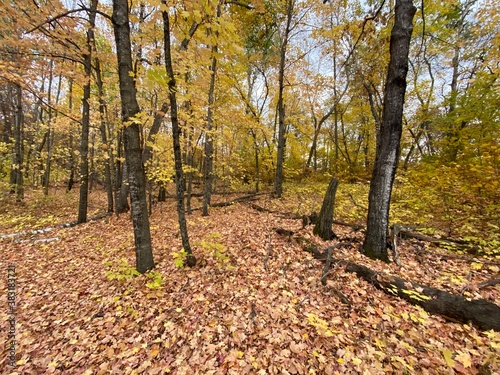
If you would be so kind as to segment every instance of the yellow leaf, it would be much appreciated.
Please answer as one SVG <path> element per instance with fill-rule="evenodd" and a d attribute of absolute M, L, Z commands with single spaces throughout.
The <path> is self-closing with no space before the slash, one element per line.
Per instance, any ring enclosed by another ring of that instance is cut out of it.
<path fill-rule="evenodd" d="M 481 263 L 477 263 L 473 262 L 471 265 L 471 267 L 475 270 L 480 270 L 482 268 L 482 264 Z"/>
<path fill-rule="evenodd" d="M 352 361 L 355 365 L 360 365 L 362 363 L 361 359 L 358 358 L 358 357 L 354 357 L 353 356 Z"/>
<path fill-rule="evenodd" d="M 453 353 L 452 351 L 446 349 L 442 351 L 443 356 L 447 365 L 450 367 L 454 367 Z"/>
<path fill-rule="evenodd" d="M 455 360 L 460 362 L 466 368 L 467 368 L 471 367 L 472 363 L 471 362 L 471 358 L 469 354 L 468 353 L 460 352 L 460 354 L 455 357 Z"/>
<path fill-rule="evenodd" d="M 344 359 L 342 358 L 338 358 L 337 361 L 339 364 L 343 364 L 344 363 Z"/>
<path fill-rule="evenodd" d="M 152 359 L 156 358 L 158 355 L 160 351 L 159 348 L 156 348 L 152 350 L 151 351 L 149 354 L 149 357 Z"/>

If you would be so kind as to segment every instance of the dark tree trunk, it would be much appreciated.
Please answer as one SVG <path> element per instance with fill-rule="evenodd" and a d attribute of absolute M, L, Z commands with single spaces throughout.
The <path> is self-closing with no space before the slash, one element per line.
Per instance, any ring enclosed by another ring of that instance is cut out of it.
<path fill-rule="evenodd" d="M 66 191 L 68 192 L 72 190 L 74 183 L 75 160 L 73 149 L 73 134 L 70 129 L 69 140 L 69 175 L 68 180 L 67 187 Z M 69 105 L 69 110 L 71 114 L 73 106 L 73 81 L 71 78 L 69 81 L 69 91 L 68 95 Z"/>
<path fill-rule="evenodd" d="M 106 106 L 104 98 L 103 83 L 101 74 L 100 61 L 96 57 L 95 62 L 96 80 L 98 89 L 99 97 L 100 130 L 101 136 L 102 147 L 107 155 L 104 162 L 105 172 L 105 186 L 107 194 L 107 213 L 113 212 L 114 208 L 113 192 L 113 188 L 111 172 L 111 154 L 112 152 L 108 143 L 106 120 Z"/>
<path fill-rule="evenodd" d="M 176 91 L 176 83 L 173 69 L 171 53 L 170 30 L 170 24 L 168 12 L 164 9 L 162 13 L 163 21 L 165 64 L 167 75 L 169 80 L 168 84 L 171 114 L 175 170 L 176 193 L 178 217 L 179 224 L 182 240 L 183 247 L 187 254 L 187 262 L 188 266 L 193 267 L 196 263 L 196 259 L 193 254 L 190 246 L 187 228 L 187 224 L 185 215 L 184 194 L 184 190 L 185 186 L 182 165 L 182 154 L 180 140 L 180 129 L 178 121 Z M 162 4 L 167 5 L 166 1 L 162 0 Z"/>
<path fill-rule="evenodd" d="M 130 207 L 128 201 L 129 188 L 128 181 L 128 171 L 127 164 L 120 161 L 122 157 L 123 147 L 123 129 L 119 135 L 117 144 L 118 154 L 118 159 L 116 167 L 116 177 L 115 196 L 115 200 L 116 214 L 118 215 L 129 211 Z"/>
<path fill-rule="evenodd" d="M 129 17 L 128 0 L 113 0 L 113 13 L 112 17 L 117 53 L 120 93 L 122 105 L 122 118 L 125 125 L 124 134 L 124 144 L 126 160 L 129 174 L 129 183 L 132 217 L 134 232 L 136 255 L 136 267 L 139 273 L 143 273 L 154 268 L 146 194 L 146 185 L 144 167 L 142 163 L 142 153 L 140 141 L 140 129 L 139 124 L 134 118 L 140 111 L 136 95 L 136 90 L 134 78 L 130 74 L 132 67 Z"/>
<path fill-rule="evenodd" d="M 15 169 L 15 182 L 16 202 L 21 202 L 24 198 L 24 190 L 23 173 L 22 169 L 23 165 L 23 156 L 24 152 L 23 141 L 23 133 L 24 115 L 22 105 L 22 90 L 20 86 L 16 84 L 16 105 L 15 114 L 16 112 L 14 127 L 14 149 Z"/>
<path fill-rule="evenodd" d="M 146 144 L 143 154 L 143 165 L 147 163 L 151 157 L 153 148 L 150 144 L 154 141 L 154 137 L 158 134 L 162 123 L 165 116 L 168 111 L 168 103 L 163 103 L 161 108 L 155 115 L 154 121 L 149 133 Z"/>
<path fill-rule="evenodd" d="M 391 193 L 399 156 L 402 127 L 402 118 L 406 85 L 406 77 L 408 69 L 408 57 L 410 41 L 413 28 L 412 22 L 416 9 L 411 0 L 396 0 L 395 15 L 395 23 L 391 32 L 390 49 L 390 59 L 384 95 L 384 104 L 381 128 L 377 138 L 376 157 L 370 187 L 366 238 L 363 245 L 364 252 L 370 258 L 388 261 L 387 244 L 387 234 Z"/>
<path fill-rule="evenodd" d="M 49 80 L 47 94 L 47 102 L 48 106 L 47 113 L 48 113 L 47 120 L 48 127 L 47 132 L 47 136 L 45 144 L 46 148 L 46 161 L 44 173 L 42 179 L 42 183 L 44 195 L 48 195 L 51 169 L 52 154 L 53 132 L 51 131 L 52 111 L 51 107 L 52 103 L 52 92 L 53 70 L 53 61 L 51 61 L 50 66 Z"/>
<path fill-rule="evenodd" d="M 166 200 L 166 190 L 164 186 L 162 185 L 160 185 L 158 195 L 158 202 L 165 202 Z"/>
<path fill-rule="evenodd" d="M 82 111 L 82 128 L 80 150 L 81 161 L 80 170 L 80 182 L 78 218 L 78 223 L 83 223 L 87 221 L 88 196 L 89 192 L 89 161 L 88 157 L 89 141 L 90 117 L 90 105 L 91 85 L 92 63 L 92 51 L 94 43 L 94 30 L 98 0 L 91 0 L 91 5 L 89 15 L 89 27 L 87 31 L 87 39 L 86 46 L 87 50 L 84 55 L 84 63 L 83 61 L 86 82 L 83 88 Z"/>
<path fill-rule="evenodd" d="M 10 183 L 11 185 L 10 190 L 11 194 L 16 193 L 16 202 L 21 202 L 24 198 L 23 162 L 24 149 L 23 144 L 23 127 L 24 121 L 22 89 L 20 85 L 15 85 L 15 96 L 12 92 L 12 101 L 14 108 L 15 115 L 14 118 L 14 148 L 12 156 L 12 167 L 10 175 Z"/>
<path fill-rule="evenodd" d="M 336 237 L 332 230 L 333 220 L 333 214 L 336 192 L 338 184 L 338 179 L 332 178 L 329 184 L 327 191 L 325 195 L 320 213 L 313 231 L 314 234 L 319 236 L 326 241 L 331 240 Z"/>
<path fill-rule="evenodd" d="M 204 189 L 202 213 L 203 216 L 208 216 L 208 206 L 210 205 L 213 181 L 214 180 L 213 169 L 214 146 L 213 145 L 213 111 L 215 100 L 215 83 L 217 71 L 217 60 L 216 56 L 218 52 L 217 40 L 215 44 L 212 48 L 212 53 L 211 74 L 208 98 L 207 125 L 205 135 L 205 148 L 204 146 L 205 156 L 204 183 Z M 221 15 L 221 4 L 219 0 L 217 6 L 216 17 L 217 21 Z M 218 32 L 215 32 L 216 40 L 218 39 Z"/>
<path fill-rule="evenodd" d="M 276 197 L 280 198 L 282 194 L 283 176 L 283 170 L 285 147 L 285 108 L 283 96 L 284 90 L 284 81 L 286 58 L 286 53 L 289 37 L 293 12 L 294 0 L 287 0 L 287 11 L 285 32 L 283 38 L 280 51 L 279 75 L 278 77 L 279 83 L 277 111 L 278 111 L 278 131 L 277 154 L 277 161 L 275 177 L 275 183 L 274 185 Z"/>

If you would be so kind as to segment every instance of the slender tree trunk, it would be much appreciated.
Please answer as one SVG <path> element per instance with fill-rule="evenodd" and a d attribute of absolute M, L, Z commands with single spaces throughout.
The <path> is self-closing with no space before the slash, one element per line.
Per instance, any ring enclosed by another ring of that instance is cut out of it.
<path fill-rule="evenodd" d="M 50 61 L 50 67 L 49 80 L 47 94 L 47 101 L 48 107 L 47 111 L 48 115 L 47 122 L 48 130 L 47 128 L 46 149 L 46 162 L 45 169 L 42 182 L 43 187 L 44 195 L 48 195 L 51 169 L 52 147 L 53 137 L 53 133 L 51 130 L 52 114 L 52 110 L 50 107 L 52 103 L 52 92 L 53 70 L 53 61 Z"/>
<path fill-rule="evenodd" d="M 192 144 L 193 140 L 193 129 L 191 129 L 188 136 L 188 143 L 187 160 L 187 164 L 189 171 L 187 174 L 187 188 L 186 195 L 187 193 L 186 202 L 186 209 L 188 214 L 192 214 L 191 205 L 193 179 L 194 157 Z"/>
<path fill-rule="evenodd" d="M 7 144 L 12 144 L 12 137 L 15 136 L 15 130 L 16 126 L 15 121 L 15 114 L 17 106 L 15 100 L 16 94 L 15 96 L 13 92 L 13 88 L 10 84 L 7 88 L 7 96 L 9 100 L 9 113 L 8 117 L 5 122 L 7 125 Z M 11 159 L 11 169 L 9 179 L 9 194 L 15 194 L 16 192 L 17 170 L 16 167 L 16 154 L 15 141 L 14 146 L 12 150 Z"/>
<path fill-rule="evenodd" d="M 142 163 L 142 153 L 140 141 L 140 130 L 139 123 L 133 118 L 141 111 L 138 104 L 134 78 L 129 73 L 133 71 L 132 66 L 129 18 L 128 0 L 113 0 L 113 12 L 112 17 L 116 46 L 118 66 L 120 93 L 122 105 L 122 118 L 125 125 L 124 134 L 124 144 L 126 160 L 129 172 L 129 183 L 132 217 L 134 232 L 136 255 L 136 267 L 139 273 L 143 273 L 154 268 L 149 221 L 146 197 L 146 181 L 144 167 Z"/>
<path fill-rule="evenodd" d="M 95 62 L 96 80 L 98 89 L 99 99 L 100 128 L 101 140 L 105 155 L 104 167 L 105 169 L 105 187 L 107 194 L 107 213 L 113 212 L 114 208 L 112 179 L 111 172 L 111 157 L 112 151 L 108 142 L 106 119 L 106 104 L 104 98 L 104 89 L 102 79 L 102 75 L 99 58 L 95 58 Z"/>
<path fill-rule="evenodd" d="M 89 27 L 87 31 L 87 41 L 86 46 L 87 50 L 84 54 L 84 63 L 83 61 L 86 82 L 83 88 L 82 111 L 82 128 L 80 148 L 81 163 L 80 166 L 80 181 L 78 218 L 78 223 L 83 223 L 87 221 L 88 196 L 89 192 L 89 160 L 88 156 L 89 142 L 90 116 L 90 105 L 92 64 L 92 51 L 94 43 L 94 30 L 98 0 L 91 0 L 89 16 Z"/>
<path fill-rule="evenodd" d="M 190 246 L 187 228 L 187 224 L 185 215 L 184 194 L 184 176 L 182 166 L 182 153 L 180 141 L 180 129 L 178 121 L 176 90 L 176 83 L 173 69 L 171 53 L 170 26 L 169 16 L 167 10 L 162 10 L 163 24 L 165 61 L 165 66 L 168 79 L 168 84 L 170 104 L 173 139 L 173 143 L 175 170 L 176 193 L 177 205 L 178 219 L 181 235 L 183 248 L 187 254 L 187 262 L 188 266 L 193 267 L 196 263 L 196 259 L 193 254 Z M 166 1 L 162 0 L 162 4 L 167 5 Z"/>
<path fill-rule="evenodd" d="M 92 131 L 93 132 L 90 132 L 91 137 L 91 141 L 89 147 L 89 193 L 92 192 L 95 183 L 97 183 L 98 175 L 94 165 L 95 149 L 95 145 L 96 133 Z"/>
<path fill-rule="evenodd" d="M 128 186 L 128 172 L 127 165 L 121 161 L 124 157 L 124 147 L 123 145 L 124 133 L 123 129 L 119 131 L 117 142 L 118 159 L 116 164 L 115 197 L 116 215 L 130 211 L 130 206 L 128 200 L 129 191 Z"/>
<path fill-rule="evenodd" d="M 259 191 L 260 176 L 259 155 L 259 149 L 258 145 L 256 132 L 252 129 L 251 130 L 251 134 L 253 138 L 254 144 L 254 151 L 255 171 L 255 192 L 258 193 Z"/>
<path fill-rule="evenodd" d="M 73 151 L 73 134 L 70 134 L 69 143 L 69 154 L 70 152 L 69 159 L 69 174 L 67 186 L 67 192 L 71 191 L 75 182 L 75 175 L 74 177 L 75 171 L 75 159 Z"/>
<path fill-rule="evenodd" d="M 452 74 L 452 81 L 450 86 L 451 90 L 450 97 L 450 102 L 448 115 L 451 115 L 450 124 L 446 134 L 448 144 L 446 151 L 446 156 L 448 161 L 453 162 L 457 160 L 458 155 L 461 145 L 459 127 L 454 118 L 457 103 L 458 91 L 459 66 L 460 54 L 460 47 L 455 45 L 454 52 L 454 56 L 452 60 L 453 73 Z"/>
<path fill-rule="evenodd" d="M 215 44 L 212 48 L 212 53 L 211 74 L 208 98 L 207 125 L 205 135 L 205 148 L 204 146 L 205 156 L 204 183 L 204 189 L 202 211 L 202 216 L 208 216 L 208 208 L 211 200 L 212 186 L 214 178 L 213 169 L 213 155 L 214 151 L 213 138 L 213 112 L 215 101 L 215 85 L 217 70 L 217 60 L 216 56 L 218 52 L 218 44 L 217 40 Z M 219 0 L 217 6 L 216 17 L 217 21 L 221 15 L 221 4 Z M 218 32 L 215 31 L 216 41 L 218 37 Z"/>
<path fill-rule="evenodd" d="M 74 184 L 75 157 L 73 150 L 73 134 L 70 129 L 69 140 L 69 174 L 67 186 L 67 192 L 71 191 Z M 71 78 L 69 81 L 69 91 L 68 96 L 69 104 L 68 106 L 70 114 L 73 107 L 73 81 Z"/>
<path fill-rule="evenodd" d="M 396 0 L 395 11 L 395 22 L 391 33 L 390 48 L 390 58 L 384 94 L 384 103 L 381 127 L 377 139 L 376 155 L 369 195 L 369 205 L 366 236 L 363 246 L 365 254 L 370 258 L 388 261 L 386 236 L 388 228 L 390 201 L 393 183 L 398 162 L 402 129 L 402 119 L 408 67 L 408 57 L 410 41 L 413 28 L 412 20 L 416 10 L 411 0 Z"/>
<path fill-rule="evenodd" d="M 24 151 L 23 142 L 23 133 L 24 115 L 22 105 L 22 90 L 20 85 L 16 85 L 16 111 L 14 131 L 14 140 L 15 144 L 14 148 L 15 152 L 15 179 L 16 201 L 19 202 L 24 199 L 24 191 L 23 170 L 22 172 Z"/>
<path fill-rule="evenodd" d="M 289 41 L 289 37 L 293 12 L 294 0 L 287 0 L 287 12 L 285 32 L 283 38 L 280 51 L 279 75 L 278 79 L 279 81 L 278 102 L 277 106 L 278 118 L 278 131 L 277 154 L 277 161 L 275 177 L 275 191 L 276 197 L 280 198 L 282 196 L 283 174 L 283 169 L 285 149 L 285 119 L 284 90 L 284 80 L 285 72 L 286 54 L 287 46 Z"/>
<path fill-rule="evenodd" d="M 154 140 L 154 138 L 159 132 L 162 123 L 168 110 L 168 103 L 163 103 L 161 108 L 155 115 L 154 121 L 152 126 L 149 132 L 145 148 L 143 154 L 143 163 L 146 165 L 152 155 L 153 148 L 151 144 Z"/>

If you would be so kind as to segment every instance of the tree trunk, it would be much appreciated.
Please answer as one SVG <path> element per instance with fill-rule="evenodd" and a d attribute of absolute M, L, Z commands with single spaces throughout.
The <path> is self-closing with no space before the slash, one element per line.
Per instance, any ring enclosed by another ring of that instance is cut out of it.
<path fill-rule="evenodd" d="M 143 164 L 146 165 L 152 155 L 153 148 L 150 144 L 154 141 L 154 137 L 158 134 L 162 123 L 165 116 L 168 111 L 168 103 L 163 103 L 161 108 L 155 115 L 154 119 L 153 124 L 149 132 L 145 147 L 143 153 Z"/>
<path fill-rule="evenodd" d="M 285 32 L 283 38 L 280 51 L 280 55 L 279 74 L 278 78 L 279 82 L 278 99 L 277 109 L 278 113 L 278 131 L 277 154 L 277 161 L 275 177 L 275 191 L 276 197 L 280 198 L 282 194 L 283 176 L 283 170 L 285 146 L 285 108 L 283 94 L 284 96 L 284 81 L 287 45 L 289 41 L 289 37 L 293 12 L 294 0 L 287 0 L 287 11 Z"/>
<path fill-rule="evenodd" d="M 217 71 L 217 60 L 216 55 L 218 52 L 218 43 L 216 40 L 215 44 L 212 48 L 212 53 L 211 74 L 208 98 L 207 125 L 205 135 L 205 158 L 204 181 L 204 190 L 202 216 L 208 216 L 208 206 L 210 205 L 213 181 L 214 177 L 213 172 L 213 155 L 214 151 L 213 140 L 213 110 L 215 101 L 215 97 L 214 93 L 215 89 L 215 83 Z M 216 16 L 217 22 L 221 15 L 221 4 L 219 0 L 217 5 Z M 216 30 L 215 35 L 217 41 L 218 33 Z"/>
<path fill-rule="evenodd" d="M 336 192 L 339 180 L 333 177 L 329 184 L 327 191 L 325 195 L 320 213 L 313 231 L 314 234 L 319 236 L 326 241 L 331 240 L 336 237 L 332 230 L 333 220 L 333 214 Z"/>
<path fill-rule="evenodd" d="M 115 205 L 116 209 L 116 215 L 127 212 L 131 209 L 128 202 L 128 196 L 129 192 L 128 185 L 128 169 L 126 163 L 121 163 L 123 148 L 123 130 L 121 130 L 118 139 L 117 145 L 118 155 L 118 159 L 116 165 Z"/>
<path fill-rule="evenodd" d="M 185 214 L 184 195 L 184 176 L 182 166 L 182 153 L 180 141 L 180 129 L 178 121 L 175 77 L 173 69 L 171 53 L 170 26 L 168 11 L 162 10 L 163 24 L 165 61 L 165 66 L 168 78 L 169 97 L 170 101 L 173 142 L 175 169 L 176 195 L 177 203 L 178 218 L 183 247 L 187 254 L 187 262 L 188 266 L 193 267 L 196 263 L 196 259 L 192 253 L 191 247 L 190 247 Z M 162 0 L 162 4 L 167 5 L 166 1 Z"/>
<path fill-rule="evenodd" d="M 92 64 L 92 51 L 94 43 L 94 30 L 98 0 L 91 0 L 89 16 L 89 27 L 87 31 L 87 37 L 86 46 L 87 50 L 84 54 L 84 61 L 83 61 L 85 76 L 85 84 L 83 87 L 82 112 L 82 128 L 80 148 L 81 163 L 80 168 L 80 181 L 78 219 L 78 223 L 83 223 L 87 221 L 88 196 L 89 192 L 89 160 L 88 156 L 89 142 L 90 118 L 90 105 Z"/>
<path fill-rule="evenodd" d="M 66 192 L 71 191 L 74 184 L 74 180 L 75 160 L 73 149 L 73 136 L 72 129 L 70 129 L 69 140 L 69 163 L 68 161 L 69 167 L 69 173 Z M 69 101 L 68 106 L 69 112 L 71 113 L 73 106 L 73 80 L 71 79 L 69 80 L 68 101 Z"/>
<path fill-rule="evenodd" d="M 22 105 L 22 90 L 20 85 L 16 85 L 16 106 L 15 113 L 16 113 L 14 125 L 14 152 L 15 168 L 14 166 L 11 168 L 15 169 L 15 182 L 16 202 L 21 202 L 24 198 L 23 173 L 22 169 L 23 165 L 23 156 L 24 152 L 23 141 L 23 133 L 24 115 Z"/>
<path fill-rule="evenodd" d="M 416 9 L 413 5 L 412 0 L 396 0 L 395 15 L 395 23 L 391 32 L 390 49 L 390 59 L 384 95 L 384 104 L 381 128 L 377 138 L 376 157 L 370 187 L 366 238 L 363 245 L 364 252 L 370 258 L 388 261 L 387 244 L 387 235 L 389 216 L 390 201 L 393 183 L 398 162 L 402 129 L 402 118 L 406 85 L 406 76 L 408 69 L 408 57 L 410 41 L 413 28 L 412 22 Z"/>
<path fill-rule="evenodd" d="M 48 107 L 47 112 L 48 113 L 47 122 L 48 130 L 47 128 L 46 149 L 46 163 L 44 173 L 42 180 L 44 195 L 48 195 L 51 169 L 52 147 L 53 136 L 53 132 L 51 131 L 52 111 L 51 107 L 52 103 L 52 92 L 53 70 L 53 61 L 50 61 L 50 67 L 49 80 L 47 94 L 47 103 Z"/>
<path fill-rule="evenodd" d="M 134 232 L 136 255 L 136 267 L 139 273 L 143 273 L 154 268 L 146 194 L 146 188 L 144 167 L 142 163 L 142 153 L 140 141 L 140 129 L 139 124 L 134 118 L 140 111 L 136 95 L 136 90 L 134 78 L 130 74 L 132 67 L 129 17 L 128 0 L 113 0 L 113 12 L 112 17 L 117 53 L 120 93 L 122 105 L 122 118 L 125 126 L 124 133 L 124 144 L 126 160 L 129 173 L 129 183 L 132 217 Z"/>
<path fill-rule="evenodd" d="M 165 202 L 166 200 L 166 188 L 165 188 L 162 183 L 159 187 L 158 196 L 157 198 L 158 202 Z"/>
<path fill-rule="evenodd" d="M 112 179 L 111 172 L 111 155 L 112 151 L 108 142 L 106 119 L 106 103 L 105 105 L 103 86 L 102 77 L 99 58 L 95 58 L 95 62 L 96 80 L 98 89 L 99 99 L 100 128 L 102 147 L 106 155 L 104 163 L 105 171 L 105 186 L 107 194 L 107 213 L 113 212 L 114 208 Z"/>

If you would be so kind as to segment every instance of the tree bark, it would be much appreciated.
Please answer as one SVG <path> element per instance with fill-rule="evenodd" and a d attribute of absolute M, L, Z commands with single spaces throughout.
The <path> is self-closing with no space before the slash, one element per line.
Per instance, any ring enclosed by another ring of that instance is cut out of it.
<path fill-rule="evenodd" d="M 94 30 L 98 0 L 91 0 L 89 16 L 89 27 L 87 31 L 87 37 L 86 46 L 87 50 L 84 54 L 84 60 L 83 62 L 86 82 L 83 88 L 82 111 L 82 128 L 80 148 L 81 163 L 80 166 L 80 185 L 79 196 L 78 223 L 83 223 L 87 221 L 88 196 L 89 192 L 89 160 L 88 156 L 89 144 L 90 118 L 90 105 L 92 64 L 92 51 L 94 43 Z"/>
<path fill-rule="evenodd" d="M 112 18 L 116 45 L 120 92 L 122 107 L 122 116 L 124 127 L 124 143 L 125 153 L 129 174 L 129 185 L 136 254 L 136 269 L 141 273 L 151 270 L 154 266 L 152 251 L 149 221 L 146 197 L 146 185 L 144 167 L 142 163 L 142 153 L 140 141 L 140 127 L 135 117 L 140 111 L 137 99 L 134 77 L 130 75 L 132 68 L 130 33 L 128 0 L 113 0 L 113 11 Z"/>
<path fill-rule="evenodd" d="M 184 181 L 184 175 L 182 167 L 182 153 L 180 141 L 180 127 L 178 121 L 178 113 L 176 93 L 176 83 L 173 69 L 171 53 L 170 26 L 168 11 L 162 10 L 163 23 L 164 41 L 165 63 L 166 72 L 169 80 L 168 83 L 173 139 L 173 144 L 175 168 L 176 195 L 177 203 L 178 220 L 180 229 L 183 247 L 187 254 L 187 262 L 188 266 L 192 267 L 196 265 L 196 259 L 192 253 L 190 245 L 185 214 L 184 195 L 185 184 Z M 161 3 L 167 5 L 165 0 Z"/>
<path fill-rule="evenodd" d="M 293 13 L 294 0 L 287 0 L 287 10 L 285 31 L 281 45 L 280 52 L 280 58 L 278 84 L 279 82 L 277 112 L 278 110 L 278 131 L 277 154 L 277 161 L 275 177 L 275 191 L 276 197 L 280 198 L 282 196 L 283 174 L 283 170 L 285 146 L 285 112 L 284 97 L 284 78 L 285 74 L 286 52 L 289 40 L 289 36 L 291 29 L 291 24 Z"/>
<path fill-rule="evenodd" d="M 396 0 L 395 13 L 395 23 L 391 32 L 390 49 L 390 58 L 384 95 L 384 104 L 381 128 L 377 138 L 376 157 L 370 187 L 366 238 L 363 245 L 364 252 L 370 258 L 388 261 L 387 244 L 387 234 L 391 193 L 399 156 L 402 127 L 402 118 L 406 85 L 406 77 L 408 69 L 408 57 L 410 41 L 413 28 L 412 20 L 416 10 L 411 0 Z"/>
<path fill-rule="evenodd" d="M 48 113 L 47 120 L 47 136 L 45 144 L 46 146 L 46 161 L 44 173 L 42 179 L 42 183 L 44 195 L 48 195 L 51 169 L 52 150 L 53 132 L 51 131 L 52 113 L 52 93 L 53 71 L 53 66 L 54 62 L 52 60 L 50 63 L 49 78 L 47 93 L 47 103 L 48 107 L 47 112 Z"/>
<path fill-rule="evenodd" d="M 116 169 L 115 192 L 115 210 L 117 215 L 130 211 L 130 207 L 128 201 L 129 190 L 128 179 L 128 171 L 127 164 L 121 162 L 123 149 L 123 145 L 124 131 L 120 130 L 117 142 L 118 160 L 117 158 Z"/>
<path fill-rule="evenodd" d="M 333 221 L 333 214 L 336 192 L 339 180 L 333 177 L 330 182 L 324 198 L 321 210 L 315 226 L 313 230 L 314 234 L 319 236 L 326 241 L 331 240 L 336 237 L 332 229 Z"/>
<path fill-rule="evenodd" d="M 66 192 L 68 192 L 72 190 L 74 182 L 75 158 L 73 148 L 73 136 L 72 129 L 70 129 L 69 140 L 69 151 L 69 160 L 68 164 L 69 168 L 69 173 Z M 69 85 L 68 94 L 68 107 L 70 114 L 73 108 L 73 79 L 70 79 L 68 85 Z"/>
<path fill-rule="evenodd" d="M 101 136 L 102 148 L 105 148 L 104 152 L 106 154 L 104 163 L 105 171 L 105 186 L 107 194 L 107 213 L 113 212 L 114 208 L 113 190 L 113 186 L 111 172 L 111 155 L 112 151 L 108 143 L 107 128 L 106 124 L 107 120 L 106 115 L 106 106 L 104 98 L 104 91 L 102 79 L 102 74 L 99 60 L 96 56 L 95 61 L 96 81 L 98 89 L 99 97 L 100 130 Z"/>
<path fill-rule="evenodd" d="M 17 84 L 16 87 L 16 101 L 14 129 L 14 141 L 15 177 L 15 182 L 16 202 L 21 202 L 24 198 L 24 191 L 23 170 L 22 172 L 24 151 L 23 142 L 23 134 L 24 114 L 22 104 L 22 91 L 21 86 Z"/>
<path fill-rule="evenodd" d="M 217 60 L 216 55 L 218 52 L 218 44 L 217 40 L 214 46 L 213 44 L 212 51 L 211 76 L 208 96 L 207 125 L 205 135 L 205 158 L 204 181 L 204 190 L 202 216 L 208 216 L 208 206 L 210 205 L 213 181 L 214 177 L 213 172 L 213 156 L 214 152 L 213 137 L 213 112 L 215 101 L 215 83 L 217 71 Z M 221 2 L 219 1 L 217 5 L 216 14 L 216 21 L 221 17 Z M 218 32 L 215 31 L 216 41 L 218 37 Z"/>
<path fill-rule="evenodd" d="M 153 123 L 149 132 L 145 147 L 143 153 L 143 162 L 144 166 L 148 162 L 152 155 L 153 148 L 150 144 L 154 141 L 154 137 L 158 134 L 162 123 L 165 116 L 168 111 L 168 103 L 163 103 L 161 108 L 155 115 Z"/>

